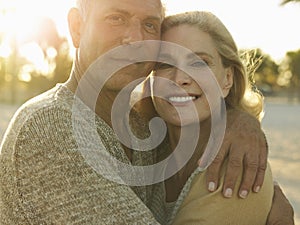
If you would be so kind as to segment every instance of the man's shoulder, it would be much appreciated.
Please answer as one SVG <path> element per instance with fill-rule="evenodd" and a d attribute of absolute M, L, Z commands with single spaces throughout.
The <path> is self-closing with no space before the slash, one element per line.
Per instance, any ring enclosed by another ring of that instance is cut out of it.
<path fill-rule="evenodd" d="M 72 102 L 73 94 L 64 87 L 62 85 L 58 85 L 53 88 L 41 94 L 30 99 L 26 102 L 17 110 L 16 115 L 18 116 L 23 115 L 27 117 L 29 116 L 29 117 L 41 111 L 47 111 L 55 109 L 56 110 L 68 109 L 71 108 Z"/>
<path fill-rule="evenodd" d="M 74 94 L 65 87 L 62 85 L 56 85 L 56 86 L 49 90 L 34 97 L 26 102 L 20 107 L 20 111 L 24 111 L 28 112 L 32 111 L 32 112 L 44 109 L 56 107 L 59 108 L 69 108 L 72 103 L 74 96 Z"/>
<path fill-rule="evenodd" d="M 71 100 L 73 95 L 65 90 L 61 89 L 65 87 L 57 86 L 29 100 L 22 105 L 16 112 L 11 120 L 6 133 L 12 133 L 16 134 L 25 127 L 28 127 L 25 129 L 35 129 L 35 127 L 42 126 L 46 124 L 50 125 L 54 124 L 55 120 L 66 120 L 67 116 L 71 114 L 72 107 Z"/>

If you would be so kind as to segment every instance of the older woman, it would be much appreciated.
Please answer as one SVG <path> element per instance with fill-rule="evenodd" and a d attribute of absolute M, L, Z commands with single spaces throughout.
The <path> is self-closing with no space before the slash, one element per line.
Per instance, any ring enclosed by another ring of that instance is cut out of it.
<path fill-rule="evenodd" d="M 167 165 L 166 173 L 170 172 L 170 168 L 174 168 L 179 171 L 173 175 L 166 174 L 168 179 L 164 182 L 165 192 L 165 204 L 169 211 L 168 222 L 174 224 L 234 224 L 242 225 L 265 224 L 272 204 L 273 190 L 273 183 L 271 171 L 269 165 L 266 171 L 264 183 L 259 193 L 250 195 L 242 200 L 237 193 L 238 186 L 236 186 L 232 193 L 228 193 L 232 198 L 227 200 L 220 195 L 222 184 L 215 193 L 207 191 L 205 178 L 206 168 L 213 156 L 208 152 L 212 149 L 205 150 L 211 135 L 215 134 L 214 130 L 222 129 L 221 125 L 212 120 L 219 112 L 224 113 L 236 110 L 251 114 L 259 119 L 262 108 L 262 101 L 259 95 L 252 93 L 247 82 L 247 73 L 240 57 L 235 43 L 231 35 L 221 21 L 215 16 L 208 12 L 190 12 L 167 17 L 162 25 L 162 40 L 174 44 L 162 44 L 160 58 L 155 71 L 152 85 L 153 104 L 158 114 L 166 123 L 168 130 L 168 138 L 159 148 L 164 149 L 170 149 L 170 155 L 180 144 L 179 154 L 175 154 L 173 163 L 169 157 L 170 164 L 177 164 L 171 166 Z M 193 140 L 197 140 L 195 146 L 195 150 L 187 162 L 183 162 L 182 158 Z M 197 160 L 202 156 L 203 169 L 198 169 Z M 226 168 L 226 162 L 222 169 L 223 181 Z M 202 131 L 197 134 L 195 127 L 200 126 Z M 220 98 L 224 100 L 225 109 L 222 105 Z M 238 180 L 242 182 L 242 172 Z M 242 193 L 241 197 L 245 196 L 249 193 Z M 251 101 L 245 96 L 252 96 Z M 186 139 L 181 139 L 184 132 Z M 175 46 L 183 46 L 181 50 Z"/>

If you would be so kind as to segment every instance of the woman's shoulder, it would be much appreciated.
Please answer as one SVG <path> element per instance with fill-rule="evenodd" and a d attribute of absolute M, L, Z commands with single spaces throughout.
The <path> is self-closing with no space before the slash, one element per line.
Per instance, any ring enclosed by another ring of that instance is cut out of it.
<path fill-rule="evenodd" d="M 246 199 L 241 199 L 238 195 L 238 188 L 242 179 L 242 171 L 238 181 L 233 192 L 233 196 L 228 199 L 223 197 L 222 191 L 224 176 L 226 169 L 226 164 L 224 164 L 221 173 L 220 184 L 215 192 L 208 192 L 206 185 L 206 171 L 201 171 L 200 169 L 196 169 L 187 182 L 179 198 L 175 208 L 173 224 L 186 224 L 190 221 L 198 222 L 202 221 L 206 224 L 265 224 L 266 219 L 272 203 L 273 191 L 273 183 L 272 174 L 269 165 L 266 171 L 265 180 L 263 185 L 259 193 L 250 193 Z"/>

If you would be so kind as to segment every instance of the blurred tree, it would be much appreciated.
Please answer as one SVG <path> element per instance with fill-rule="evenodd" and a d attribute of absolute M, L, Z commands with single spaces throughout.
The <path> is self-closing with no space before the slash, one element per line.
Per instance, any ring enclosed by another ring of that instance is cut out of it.
<path fill-rule="evenodd" d="M 245 50 L 246 49 L 242 50 L 241 51 L 242 58 L 244 58 L 246 63 L 247 70 L 249 74 L 249 81 L 253 84 L 253 88 L 257 88 L 265 95 L 272 94 L 274 87 L 278 85 L 277 84 L 276 82 L 279 75 L 279 67 L 273 60 L 270 56 L 264 53 L 263 53 L 261 49 Z"/>
<path fill-rule="evenodd" d="M 3 56 L 0 53 L 0 85 L 7 88 L 0 88 L 0 100 L 15 102 L 22 102 L 54 86 L 58 83 L 64 82 L 68 78 L 72 64 L 72 60 L 69 53 L 69 45 L 66 37 L 60 37 L 55 24 L 50 18 L 42 17 L 35 20 L 34 24 L 27 24 L 26 28 L 21 28 L 27 31 L 19 36 L 17 32 L 10 40 L 9 37 L 5 37 L 5 33 L 0 33 L 0 48 L 3 46 L 9 48 L 11 50 L 9 55 Z M 4 45 L 2 40 L 6 38 L 10 43 L 4 43 Z"/>
<path fill-rule="evenodd" d="M 0 88 L 4 83 L 5 74 L 6 68 L 6 58 L 3 54 L 2 56 L 1 49 L 1 43 L 3 42 L 2 38 L 3 40 L 3 36 L 0 32 Z"/>
<path fill-rule="evenodd" d="M 4 84 L 5 78 L 4 80 L 5 76 L 6 66 L 5 58 L 0 56 L 0 87 Z"/>
<path fill-rule="evenodd" d="M 300 48 L 298 51 L 288 52 L 286 54 L 284 59 L 280 65 L 280 75 L 277 82 L 280 86 L 286 87 L 286 92 L 291 100 L 292 99 L 294 98 L 299 100 L 297 101 L 300 101 Z"/>
<path fill-rule="evenodd" d="M 34 31 L 31 36 L 28 37 L 28 40 L 37 42 L 41 48 L 44 54 L 44 60 L 46 60 L 50 68 L 49 70 L 49 74 L 44 74 L 48 79 L 48 88 L 52 87 L 57 83 L 64 82 L 68 78 L 70 70 L 72 65 L 72 61 L 69 55 L 69 47 L 67 39 L 64 37 L 60 37 L 58 33 L 54 22 L 50 18 L 44 17 L 46 18 L 42 18 L 35 24 Z M 37 77 L 38 75 L 42 75 L 35 71 L 34 77 Z"/>
<path fill-rule="evenodd" d="M 3 42 L 3 35 L 0 31 L 0 88 L 4 83 L 4 79 L 6 67 L 5 69 L 5 57 L 2 55 L 1 50 L 1 45 L 2 47 L 1 43 Z"/>
<path fill-rule="evenodd" d="M 52 81 L 52 86 L 58 83 L 61 83 L 66 81 L 69 77 L 70 72 L 72 67 L 72 63 L 73 61 L 70 57 L 69 51 L 70 53 L 69 45 L 67 39 L 64 39 L 61 45 L 59 46 L 58 53 L 55 59 L 55 64 L 56 66 L 53 74 Z"/>
<path fill-rule="evenodd" d="M 281 3 L 281 5 L 284 5 L 291 2 L 300 2 L 300 0 L 283 0 Z"/>
<path fill-rule="evenodd" d="M 290 83 L 291 89 L 292 87 L 300 100 L 300 49 L 297 51 L 291 51 L 286 53 L 285 59 L 282 66 L 283 69 L 282 70 L 283 77 L 286 77 L 290 79 Z"/>
<path fill-rule="evenodd" d="M 260 89 L 264 94 L 265 95 L 271 94 L 273 92 L 277 85 L 277 80 L 279 76 L 279 65 L 276 63 L 274 61 L 268 54 L 264 54 L 261 50 L 258 50 L 258 56 L 262 57 L 262 59 L 260 67 L 256 70 L 255 77 L 258 81 L 258 85 Z"/>

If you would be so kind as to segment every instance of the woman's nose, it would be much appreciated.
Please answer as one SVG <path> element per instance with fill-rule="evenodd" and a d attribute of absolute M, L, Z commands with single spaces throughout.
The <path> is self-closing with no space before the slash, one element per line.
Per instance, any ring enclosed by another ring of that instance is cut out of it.
<path fill-rule="evenodd" d="M 176 67 L 176 71 L 174 71 L 174 83 L 175 81 L 178 85 L 182 86 L 191 84 L 192 80 L 192 79 L 189 75 L 177 68 Z"/>

